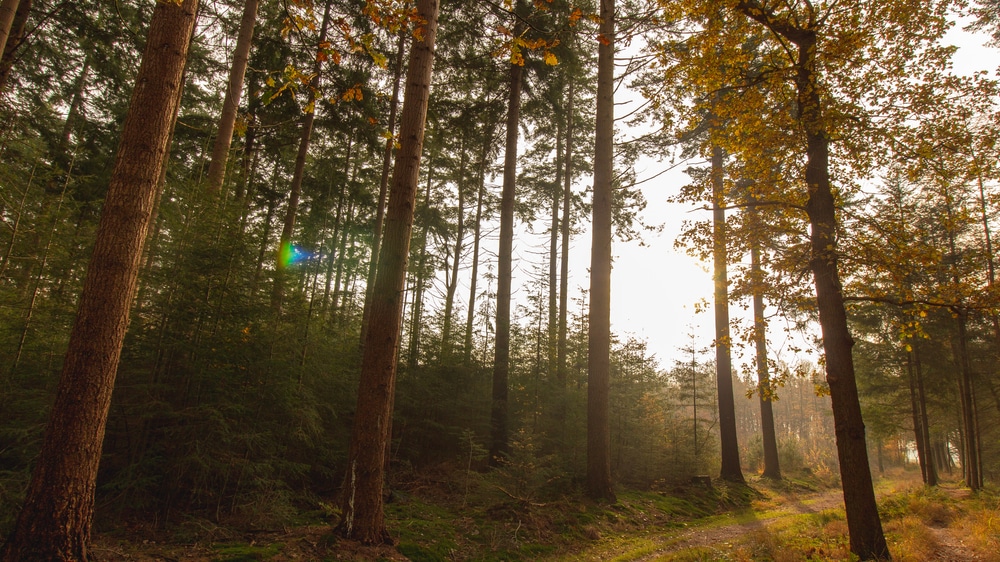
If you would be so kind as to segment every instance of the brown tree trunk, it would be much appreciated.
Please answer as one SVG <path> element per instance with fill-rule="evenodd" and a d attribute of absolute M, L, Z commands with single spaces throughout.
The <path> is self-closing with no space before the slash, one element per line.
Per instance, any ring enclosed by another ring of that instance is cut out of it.
<path fill-rule="evenodd" d="M 811 229 L 811 267 L 813 271 L 826 364 L 827 380 L 830 388 L 840 469 L 850 540 L 851 551 L 863 560 L 890 559 L 875 500 L 852 355 L 853 339 L 850 335 L 839 276 L 836 243 L 836 210 L 829 174 L 829 138 L 823 123 L 818 78 L 815 74 L 815 32 L 807 31 L 795 40 L 799 55 L 796 80 L 801 116 L 807 143 L 806 183 L 809 191 L 807 208 Z"/>
<path fill-rule="evenodd" d="M 222 110 L 214 143 L 208 174 L 207 192 L 211 195 L 217 194 L 222 189 L 240 100 L 252 42 L 259 0 L 246 0 L 236 43 Z"/>
<path fill-rule="evenodd" d="M 371 255 L 366 285 L 365 299 L 363 307 L 359 346 L 363 348 L 370 322 L 372 292 L 374 288 L 381 242 L 389 179 L 392 166 L 392 154 L 395 138 L 390 136 L 386 141 L 383 153 L 382 172 L 376 213 L 376 217 L 371 245 Z M 400 82 L 402 74 L 406 34 L 401 32 L 398 40 L 393 85 L 393 90 L 387 127 L 390 133 L 394 132 L 399 99 Z"/>
<path fill-rule="evenodd" d="M 593 230 L 591 254 L 588 359 L 587 454 L 587 474 L 586 493 L 592 498 L 612 502 L 616 500 L 611 477 L 609 399 L 610 385 L 610 309 L 612 254 L 612 230 L 614 158 L 613 149 L 614 105 L 614 61 L 615 7 L 614 0 L 600 0 L 600 32 L 603 38 L 598 47 L 598 64 L 595 135 L 593 214 Z"/>
<path fill-rule="evenodd" d="M 911 413 L 918 459 L 918 463 L 920 467 L 923 481 L 925 485 L 929 485 L 930 475 L 933 464 L 929 459 L 929 448 L 924 439 L 925 433 L 921 416 L 913 357 L 914 353 L 911 351 L 907 353 L 906 364 L 911 400 Z"/>
<path fill-rule="evenodd" d="M 762 230 L 752 196 L 747 210 L 754 232 L 751 236 L 751 276 L 753 297 L 754 335 L 758 381 L 758 393 L 761 416 L 761 426 L 764 455 L 764 464 L 763 477 L 779 480 L 781 476 L 772 402 L 775 396 L 770 380 L 767 353 L 766 323 L 764 315 L 765 308 L 763 295 L 764 279 L 761 262 L 759 237 Z"/>
<path fill-rule="evenodd" d="M 53 408 L 21 512 L 0 557 L 5 562 L 29 560 L 87 560 L 94 501 L 95 483 L 110 400 L 122 345 L 129 319 L 129 307 L 137 280 L 140 260 L 160 172 L 181 91 L 182 77 L 195 20 L 197 0 L 186 0 L 181 6 L 167 1 L 155 5 L 146 47 L 136 81 L 100 221 Z"/>
<path fill-rule="evenodd" d="M 458 195 L 456 237 L 453 249 L 453 260 L 450 271 L 446 280 L 446 291 L 443 322 L 441 348 L 441 357 L 447 359 L 451 357 L 452 344 L 451 340 L 453 307 L 458 283 L 457 279 L 459 271 L 465 232 L 465 187 L 466 169 L 468 162 L 468 156 L 465 147 L 465 134 L 463 134 L 460 151 L 459 181 L 457 189 Z"/>
<path fill-rule="evenodd" d="M 464 341 L 464 361 L 467 365 L 471 363 L 473 343 L 473 335 L 478 274 L 481 234 L 481 225 L 485 192 L 485 173 L 492 135 L 485 132 L 479 166 L 479 171 L 477 179 L 477 197 L 476 216 L 473 226 L 473 252 L 470 279 L 469 301 L 466 321 Z"/>
<path fill-rule="evenodd" d="M 572 193 L 572 178 L 573 174 L 572 161 L 575 87 L 571 79 L 568 89 L 566 109 L 566 146 L 564 158 L 564 165 L 565 169 L 563 179 L 564 183 L 562 193 L 561 244 L 560 284 L 556 378 L 560 388 L 565 388 L 567 376 L 568 334 L 568 293 L 570 230 L 572 219 L 571 211 Z M 560 404 L 560 419 L 564 419 L 565 411 L 565 404 Z"/>
<path fill-rule="evenodd" d="M 800 28 L 796 20 L 781 19 L 756 0 L 738 0 L 735 7 L 748 18 L 758 22 L 797 46 L 797 60 L 793 65 L 798 105 L 798 119 L 806 141 L 806 164 L 805 177 L 808 193 L 806 208 L 811 228 L 811 267 L 813 274 L 834 419 L 839 462 L 850 540 L 850 550 L 862 560 L 890 559 L 877 509 L 869 466 L 864 424 L 859 401 L 852 354 L 853 341 L 848 326 L 838 268 L 836 207 L 829 173 L 829 136 L 825 125 L 816 57 L 817 33 L 816 28 Z"/>
<path fill-rule="evenodd" d="M 6 38 L 0 61 L 0 92 L 6 91 L 7 85 L 16 57 L 17 49 L 23 44 L 26 25 L 32 6 L 32 0 L 20 0 L 17 5 L 13 21 Z"/>
<path fill-rule="evenodd" d="M 315 107 L 303 116 L 299 144 L 279 245 L 272 296 L 272 308 L 276 313 L 280 314 L 287 276 L 287 269 L 286 258 L 291 252 L 291 240 L 295 224 L 305 166 L 305 161 L 308 154 L 316 111 Z M 315 74 L 312 80 L 309 99 L 312 106 L 315 102 L 320 82 L 321 61 L 317 61 L 313 69 Z M 325 7 L 318 43 L 326 42 L 332 3 L 328 2 Z"/>
<path fill-rule="evenodd" d="M 365 341 L 357 405 L 341 502 L 342 515 L 338 528 L 345 537 L 367 544 L 392 542 L 385 525 L 382 494 L 386 445 L 391 420 L 404 285 L 414 213 L 414 203 L 418 180 L 432 69 L 439 6 L 436 0 L 418 0 L 417 11 L 423 20 L 422 33 L 415 35 L 411 50 L 404 101 L 400 122 L 399 149 L 394 168 L 383 242 L 380 251 L 378 272 L 373 293 L 371 324 Z"/>
<path fill-rule="evenodd" d="M 924 388 L 922 363 L 920 358 L 919 343 L 915 341 L 912 356 L 917 388 L 917 394 L 921 428 L 925 445 L 928 455 L 926 484 L 929 486 L 938 486 L 938 479 L 936 466 L 933 460 L 933 445 L 930 438 L 930 434 L 926 403 L 926 396 Z"/>
<path fill-rule="evenodd" d="M 509 71 L 509 96 L 506 126 L 506 138 L 500 224 L 498 259 L 498 279 L 496 305 L 494 363 L 492 377 L 491 433 L 488 455 L 490 466 L 498 466 L 509 452 L 508 433 L 508 385 L 510 350 L 510 326 L 513 232 L 517 162 L 518 155 L 517 151 L 523 70 L 522 66 L 511 64 Z M 515 36 L 519 36 L 523 24 L 519 22 L 515 29 Z"/>
<path fill-rule="evenodd" d="M 419 365 L 419 349 L 421 335 L 423 300 L 425 290 L 426 276 L 427 249 L 429 229 L 426 223 L 418 239 L 421 245 L 415 273 L 416 277 L 414 281 L 414 296 L 411 314 L 411 320 L 409 333 L 410 337 L 407 356 L 407 369 L 412 372 Z M 426 188 L 424 203 L 425 207 L 429 207 L 430 203 L 432 176 L 433 178 L 433 160 L 431 159 L 428 164 Z"/>
<path fill-rule="evenodd" d="M 15 17 L 18 10 L 20 0 L 2 0 L 0 3 L 0 45 L 4 45 L 4 52 L 6 48 Z"/>
<path fill-rule="evenodd" d="M 559 240 L 560 234 L 559 221 L 562 196 L 562 163 L 564 122 L 559 113 L 558 108 L 554 108 L 554 114 L 557 123 L 555 143 L 556 147 L 555 163 L 556 173 L 551 190 L 552 199 L 549 254 L 548 309 L 547 341 L 548 355 L 548 376 L 550 381 L 557 370 L 558 304 Z"/>
<path fill-rule="evenodd" d="M 737 436 L 735 405 L 733 394 L 733 378 L 731 356 L 731 338 L 729 326 L 727 248 L 727 238 L 724 207 L 725 199 L 723 152 L 719 146 L 713 144 L 711 160 L 711 179 L 713 199 L 713 266 L 716 362 L 716 379 L 717 385 L 721 463 L 720 477 L 724 480 L 740 483 L 744 482 L 740 464 Z"/>

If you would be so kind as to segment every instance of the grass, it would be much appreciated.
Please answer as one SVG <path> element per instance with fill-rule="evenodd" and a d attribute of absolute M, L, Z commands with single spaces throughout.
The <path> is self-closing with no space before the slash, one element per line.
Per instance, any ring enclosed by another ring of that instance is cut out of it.
<path fill-rule="evenodd" d="M 623 562 L 650 560 L 683 562 L 700 560 L 785 562 L 850 560 L 847 526 L 839 492 L 812 481 L 752 481 L 748 487 L 713 482 L 713 487 L 679 486 L 659 491 L 621 490 L 616 504 L 595 503 L 579 494 L 515 497 L 482 476 L 468 489 L 443 481 L 409 484 L 386 509 L 387 524 L 397 547 L 363 548 L 335 537 L 329 527 L 336 514 L 316 510 L 312 524 L 256 535 L 256 543 L 234 529 L 224 535 L 221 527 L 205 527 L 213 538 L 196 541 L 204 555 L 182 559 L 227 562 L 294 559 L 452 561 L 566 561 L 593 560 Z M 971 494 L 954 486 L 927 490 L 908 474 L 879 482 L 881 519 L 895 561 L 934 560 L 953 543 L 987 561 L 1000 552 L 1000 494 L 994 489 Z M 132 552 L 132 559 L 144 559 L 139 543 L 123 544 L 107 544 L 105 551 Z M 180 548 L 175 538 L 168 557 L 179 559 Z"/>

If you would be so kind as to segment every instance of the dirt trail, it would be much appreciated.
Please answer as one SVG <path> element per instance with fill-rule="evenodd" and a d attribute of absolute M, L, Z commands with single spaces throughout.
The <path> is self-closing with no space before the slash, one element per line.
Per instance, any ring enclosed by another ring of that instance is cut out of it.
<path fill-rule="evenodd" d="M 694 528 L 675 536 L 668 549 L 655 552 L 638 560 L 652 560 L 669 552 L 700 547 L 711 547 L 716 546 L 725 549 L 747 533 L 751 531 L 765 528 L 769 524 L 787 518 L 805 514 L 819 513 L 826 510 L 843 508 L 843 496 L 841 491 L 834 490 L 820 494 L 808 494 L 800 496 L 791 496 L 780 511 L 773 512 L 742 522 L 718 526 Z"/>
<path fill-rule="evenodd" d="M 721 553 L 731 550 L 732 546 L 748 533 L 757 530 L 761 530 L 780 520 L 805 514 L 819 513 L 826 510 L 843 508 L 843 495 L 838 489 L 818 494 L 791 495 L 779 510 L 764 513 L 758 516 L 751 511 L 736 515 L 740 518 L 750 517 L 750 519 L 730 524 L 693 528 L 670 537 L 662 547 L 633 560 L 644 561 L 658 560 L 671 553 L 702 547 L 709 547 L 717 550 Z"/>
<path fill-rule="evenodd" d="M 755 517 L 751 511 L 742 515 L 751 519 L 730 524 L 693 528 L 665 538 L 663 544 L 654 550 L 632 560 L 646 561 L 661 560 L 672 554 L 691 549 L 708 548 L 718 552 L 720 556 L 729 552 L 749 533 L 762 530 L 782 520 L 804 514 L 819 513 L 823 511 L 844 508 L 842 492 L 836 489 L 819 494 L 807 494 L 787 497 L 779 510 Z M 943 523 L 936 525 L 928 526 L 927 530 L 936 547 L 931 560 L 951 562 L 1000 562 L 1000 552 L 995 556 L 982 555 L 964 542 L 960 534 Z M 957 501 L 967 500 L 971 494 L 968 489 L 943 487 L 939 488 Z"/>

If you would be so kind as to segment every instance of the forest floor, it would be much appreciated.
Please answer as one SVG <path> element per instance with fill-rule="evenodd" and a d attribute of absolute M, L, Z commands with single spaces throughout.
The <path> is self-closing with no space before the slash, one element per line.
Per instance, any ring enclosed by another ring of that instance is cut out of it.
<path fill-rule="evenodd" d="M 755 561 L 850 560 L 841 490 L 821 487 L 816 479 L 752 482 L 746 488 L 713 481 L 712 487 L 690 485 L 649 492 L 623 491 L 614 505 L 600 505 L 580 497 L 546 500 L 514 494 L 485 480 L 450 482 L 439 480 L 412 483 L 387 506 L 387 523 L 398 544 L 369 549 L 337 538 L 323 513 L 312 514 L 313 521 L 251 532 L 195 520 L 168 532 L 133 526 L 96 533 L 91 555 L 98 561 L 279 561 L 392 560 L 433 561 L 457 560 L 562 561 Z M 931 490 L 919 485 L 919 473 L 897 471 L 877 482 L 881 519 L 895 561 L 1000 562 L 1000 496 L 994 490 L 973 494 L 951 482 Z"/>

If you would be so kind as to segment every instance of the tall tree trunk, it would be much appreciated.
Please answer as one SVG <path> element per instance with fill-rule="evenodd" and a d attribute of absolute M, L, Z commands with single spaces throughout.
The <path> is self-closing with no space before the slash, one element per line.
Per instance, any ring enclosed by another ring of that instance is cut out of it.
<path fill-rule="evenodd" d="M 907 353 L 906 364 L 911 400 L 911 413 L 918 459 L 918 463 L 920 467 L 923 481 L 925 485 L 929 485 L 930 478 L 929 473 L 932 468 L 933 463 L 929 462 L 928 456 L 929 450 L 927 444 L 924 440 L 925 434 L 920 410 L 913 356 L 912 350 Z"/>
<path fill-rule="evenodd" d="M 754 335 L 758 381 L 758 393 L 761 416 L 761 426 L 764 455 L 764 464 L 763 477 L 779 480 L 781 477 L 772 403 L 775 396 L 770 380 L 767 353 L 766 323 L 764 315 L 765 309 L 763 293 L 764 287 L 764 276 L 761 265 L 760 244 L 759 234 L 763 231 L 754 205 L 755 201 L 751 195 L 747 210 L 754 232 L 751 236 L 751 275 L 753 299 Z"/>
<path fill-rule="evenodd" d="M 306 161 L 311 140 L 316 110 L 314 106 L 320 82 L 321 63 L 318 59 L 313 68 L 315 74 L 310 85 L 309 105 L 314 108 L 303 116 L 299 144 L 279 245 L 271 303 L 275 313 L 280 314 L 287 276 L 287 258 L 292 254 L 291 241 L 295 223 Z M 332 2 L 327 2 L 322 21 L 318 43 L 325 43 L 328 31 Z"/>
<path fill-rule="evenodd" d="M 510 325 L 513 231 L 520 113 L 523 67 L 512 63 L 509 69 L 509 96 L 506 126 L 506 137 L 498 255 L 498 279 L 496 305 L 494 362 L 492 378 L 491 433 L 488 455 L 490 466 L 498 466 L 509 452 L 508 433 L 508 385 L 510 348 Z M 515 37 L 520 35 L 523 25 L 520 21 L 515 27 Z"/>
<path fill-rule="evenodd" d="M 914 371 L 916 380 L 918 403 L 922 436 L 928 455 L 926 484 L 929 486 L 938 486 L 938 479 L 936 467 L 933 461 L 933 445 L 930 438 L 930 434 L 926 403 L 926 394 L 924 388 L 922 363 L 920 357 L 920 347 L 918 341 L 914 341 L 912 354 Z"/>
<path fill-rule="evenodd" d="M 418 239 L 421 245 L 415 273 L 416 277 L 414 281 L 414 296 L 410 328 L 410 339 L 407 357 L 407 367 L 411 372 L 419 365 L 419 349 L 421 334 L 421 327 L 423 303 L 423 298 L 425 290 L 426 274 L 427 249 L 429 230 L 429 226 L 425 224 Z M 433 159 L 428 162 L 427 178 L 424 205 L 430 207 L 431 188 L 433 172 Z"/>
<path fill-rule="evenodd" d="M 473 251 L 470 280 L 469 302 L 468 306 L 464 340 L 464 361 L 466 365 L 471 363 L 473 344 L 473 335 L 478 274 L 481 237 L 481 225 L 485 192 L 485 173 L 492 134 L 484 134 L 484 138 L 477 179 L 477 198 L 476 215 L 473 227 Z"/>
<path fill-rule="evenodd" d="M 557 371 L 558 345 L 558 305 L 559 239 L 560 235 L 559 222 L 561 203 L 562 199 L 563 143 L 564 122 L 558 111 L 554 110 L 557 125 L 555 165 L 556 173 L 551 189 L 552 203 L 550 227 L 548 298 L 548 323 L 547 328 L 548 368 L 550 381 Z"/>
<path fill-rule="evenodd" d="M 953 352 L 958 370 L 958 382 L 960 397 L 963 445 L 962 466 L 966 484 L 971 490 L 976 491 L 982 487 L 982 477 L 980 469 L 980 450 L 978 438 L 977 416 L 974 391 L 974 383 L 968 351 L 968 343 L 967 326 L 968 312 L 965 308 L 955 307 L 952 312 L 955 317 L 955 331 L 952 341 Z"/>
<path fill-rule="evenodd" d="M 801 116 L 807 143 L 806 183 L 809 190 L 807 208 L 811 229 L 811 265 L 815 284 L 828 381 L 833 409 L 840 470 L 852 552 L 863 560 L 890 559 L 877 509 L 867 453 L 864 422 L 862 417 L 852 355 L 853 342 L 848 326 L 838 268 L 838 253 L 836 247 L 836 210 L 829 174 L 829 137 L 824 127 L 818 81 L 815 71 L 815 33 L 807 31 L 796 41 L 799 51 L 796 80 Z"/>
<path fill-rule="evenodd" d="M 613 503 L 616 499 L 611 478 L 609 400 L 610 384 L 610 351 L 611 341 L 610 318 L 612 251 L 612 221 L 614 190 L 614 67 L 615 7 L 614 0 L 600 0 L 600 33 L 603 38 L 598 47 L 598 64 L 595 134 L 593 217 L 593 230 L 591 254 L 588 359 L 587 454 L 587 494 L 592 498 L 606 500 Z"/>
<path fill-rule="evenodd" d="M 568 336 L 568 292 L 570 233 L 572 218 L 571 212 L 573 167 L 572 169 L 574 109 L 575 86 L 571 79 L 568 89 L 566 108 L 566 147 L 564 157 L 564 168 L 562 196 L 561 241 L 560 286 L 556 377 L 561 389 L 565 388 L 567 376 Z M 564 419 L 565 411 L 565 404 L 560 404 L 560 419 Z"/>
<path fill-rule="evenodd" d="M 711 160 L 711 178 L 713 202 L 713 261 L 716 365 L 721 462 L 720 477 L 725 480 L 740 483 L 744 482 L 740 464 L 736 425 L 735 404 L 733 394 L 733 376 L 730 350 L 732 343 L 729 326 L 727 252 L 727 238 L 724 207 L 725 199 L 723 152 L 719 146 L 713 144 Z"/>
<path fill-rule="evenodd" d="M 375 222 L 371 244 L 371 255 L 367 279 L 360 334 L 359 347 L 363 347 L 370 323 L 371 307 L 380 250 L 389 178 L 392 167 L 392 153 L 395 137 L 389 137 L 386 141 L 383 153 L 382 170 Z M 400 32 L 397 45 L 396 61 L 394 73 L 393 88 L 387 130 L 391 133 L 395 130 L 396 115 L 399 103 L 399 95 L 405 49 L 405 33 Z"/>
<path fill-rule="evenodd" d="M 404 285 L 414 213 L 414 203 L 417 186 L 427 110 L 439 6 L 436 0 L 418 0 L 417 11 L 423 21 L 422 32 L 414 36 L 407 75 L 405 97 L 400 123 L 400 146 L 394 168 L 383 242 L 380 249 L 379 264 L 373 296 L 371 322 L 364 347 L 357 405 L 351 439 L 341 505 L 342 515 L 338 527 L 344 536 L 368 544 L 391 542 L 384 520 L 382 492 L 385 454 L 391 420 Z"/>
<path fill-rule="evenodd" d="M 94 501 L 95 482 L 110 401 L 144 243 L 155 192 L 181 92 L 182 78 L 195 20 L 198 0 L 186 0 L 182 5 L 161 1 L 154 9 L 146 45 L 127 114 L 86 277 L 55 400 L 23 506 L 0 558 L 5 562 L 28 560 L 87 560 Z"/>
<path fill-rule="evenodd" d="M 6 91 L 9 78 L 15 62 L 18 48 L 23 44 L 26 25 L 32 6 L 33 0 L 20 0 L 17 5 L 13 20 L 8 32 L 0 59 L 0 92 Z M 4 13 L 1 17 L 7 17 Z"/>
<path fill-rule="evenodd" d="M 829 150 L 830 136 L 826 130 L 816 58 L 817 33 L 815 28 L 800 28 L 792 21 L 780 19 L 756 0 L 738 0 L 735 7 L 746 16 L 787 39 L 797 47 L 797 59 L 793 66 L 799 114 L 797 120 L 802 128 L 806 143 L 806 162 L 805 177 L 808 193 L 806 209 L 810 224 L 811 268 L 813 273 L 826 366 L 827 378 L 830 389 L 841 478 L 843 488 L 851 551 L 862 560 L 890 559 L 875 500 L 852 355 L 853 340 L 848 327 L 838 267 L 836 208 L 829 173 Z"/>
<path fill-rule="evenodd" d="M 2 0 L 0 3 L 0 45 L 3 45 L 5 50 L 15 18 L 19 5 L 19 0 Z"/>
<path fill-rule="evenodd" d="M 220 192 L 224 181 L 234 129 L 252 42 L 259 0 L 245 0 L 239 31 L 221 114 L 215 139 L 208 174 L 207 192 L 212 196 Z"/>
<path fill-rule="evenodd" d="M 452 316 L 456 291 L 458 283 L 457 279 L 459 271 L 465 232 L 465 222 L 464 218 L 465 210 L 466 170 L 468 163 L 468 155 L 465 146 L 466 135 L 463 134 L 461 145 L 459 174 L 456 237 L 453 249 L 453 262 L 451 266 L 450 277 L 447 277 L 441 347 L 441 358 L 450 359 L 452 347 L 451 337 L 452 327 Z"/>
<path fill-rule="evenodd" d="M 91 63 L 91 59 L 89 55 L 85 57 L 83 66 L 74 83 L 73 94 L 61 136 L 60 157 L 63 159 L 67 158 L 73 132 L 83 104 L 83 98 L 90 71 Z"/>

